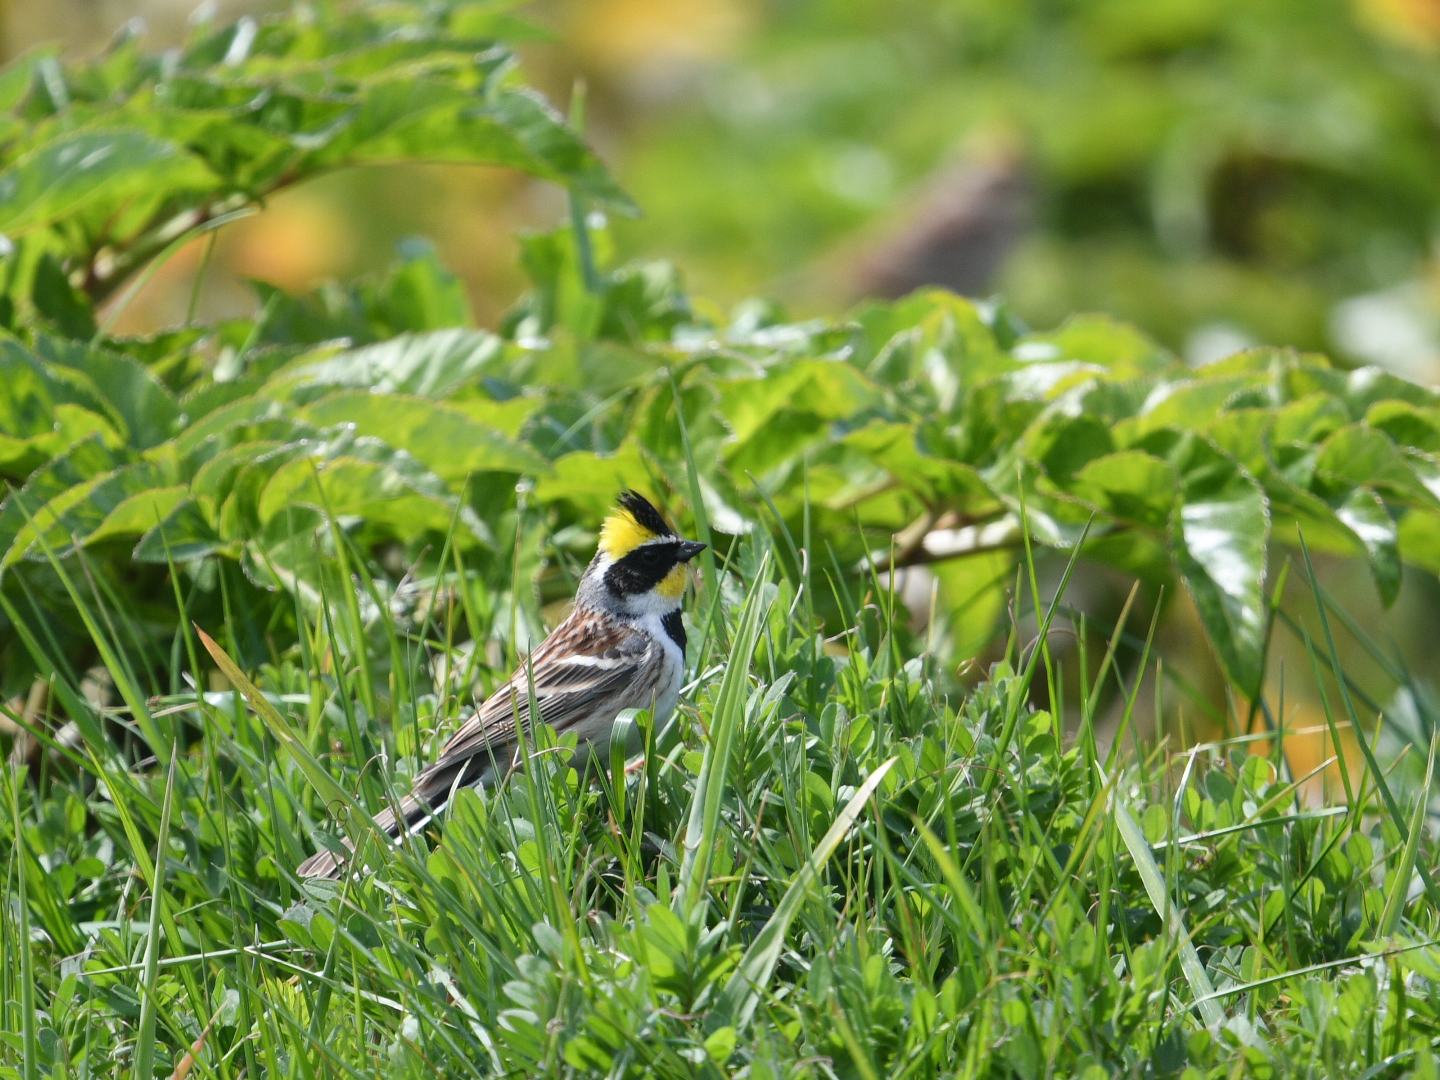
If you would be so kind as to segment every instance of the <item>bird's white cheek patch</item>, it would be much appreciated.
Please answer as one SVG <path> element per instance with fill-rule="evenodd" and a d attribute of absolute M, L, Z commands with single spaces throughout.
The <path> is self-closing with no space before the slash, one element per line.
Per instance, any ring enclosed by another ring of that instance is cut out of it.
<path fill-rule="evenodd" d="M 688 576 L 683 566 L 677 566 L 657 585 L 656 590 L 659 595 L 668 599 L 677 599 L 683 595 L 688 581 Z"/>

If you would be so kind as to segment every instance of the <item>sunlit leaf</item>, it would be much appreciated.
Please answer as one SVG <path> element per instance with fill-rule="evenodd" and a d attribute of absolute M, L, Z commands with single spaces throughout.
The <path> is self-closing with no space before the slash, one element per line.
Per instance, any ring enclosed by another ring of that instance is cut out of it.
<path fill-rule="evenodd" d="M 1264 588 L 1270 519 L 1268 503 L 1261 488 L 1236 465 L 1205 442 L 1187 436 L 1171 455 L 1181 478 L 1181 501 L 1171 516 L 1170 537 L 1174 559 L 1224 669 L 1244 693 L 1254 695 L 1260 687 L 1264 641 Z"/>
<path fill-rule="evenodd" d="M 108 206 L 120 205 L 126 198 L 158 190 L 209 190 L 216 180 L 204 165 L 172 143 L 135 131 L 78 131 L 42 145 L 0 171 L 0 231 L 15 232 L 44 225 L 102 201 Z"/>
<path fill-rule="evenodd" d="M 426 397 L 441 397 L 481 374 L 501 357 L 503 343 L 493 334 L 479 330 L 451 329 L 416 335 L 406 334 L 386 342 L 312 361 L 303 360 L 285 369 L 276 379 L 277 385 L 304 389 L 333 386 L 365 388 L 378 392 L 406 393 Z"/>
<path fill-rule="evenodd" d="M 301 411 L 302 417 L 321 427 L 339 424 L 353 425 L 357 434 L 382 438 L 395 449 L 405 450 L 458 491 L 460 483 L 471 474 L 488 470 L 536 475 L 550 471 L 550 464 L 527 447 L 472 419 L 462 411 L 423 398 L 403 395 L 347 391 L 324 398 Z"/>

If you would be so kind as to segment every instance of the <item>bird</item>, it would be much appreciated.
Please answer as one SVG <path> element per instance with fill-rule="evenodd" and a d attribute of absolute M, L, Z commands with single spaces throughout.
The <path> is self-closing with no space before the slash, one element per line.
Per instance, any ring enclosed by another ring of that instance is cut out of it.
<path fill-rule="evenodd" d="M 629 708 L 651 709 L 657 727 L 667 720 L 677 705 L 685 667 L 686 635 L 682 619 L 682 602 L 689 579 L 687 563 L 708 545 L 679 537 L 652 504 L 636 491 L 624 490 L 601 528 L 597 552 L 579 581 L 573 611 L 444 744 L 436 760 L 417 773 L 410 792 L 374 818 L 377 826 L 393 839 L 422 830 L 460 787 L 490 785 L 517 763 L 523 735 L 529 741 L 532 693 L 542 721 L 558 733 L 577 735 L 577 765 L 595 748 L 607 745 L 616 715 Z M 323 849 L 296 868 L 301 878 L 343 877 L 346 859 Z"/>

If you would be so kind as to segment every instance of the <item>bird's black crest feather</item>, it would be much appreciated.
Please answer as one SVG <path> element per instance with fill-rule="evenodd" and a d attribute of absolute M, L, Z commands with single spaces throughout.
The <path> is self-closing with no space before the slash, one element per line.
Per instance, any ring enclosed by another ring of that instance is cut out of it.
<path fill-rule="evenodd" d="M 674 536 L 674 532 L 651 503 L 638 493 L 632 490 L 625 490 L 620 493 L 617 501 L 622 508 L 631 514 L 639 524 L 658 536 Z"/>

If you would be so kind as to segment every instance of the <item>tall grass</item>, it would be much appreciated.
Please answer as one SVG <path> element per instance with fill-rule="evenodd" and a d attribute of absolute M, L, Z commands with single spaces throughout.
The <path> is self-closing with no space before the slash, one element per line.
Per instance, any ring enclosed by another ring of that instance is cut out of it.
<path fill-rule="evenodd" d="M 506 636 L 501 602 L 462 567 L 419 586 L 430 602 L 398 615 L 335 530 L 355 590 L 296 607 L 297 646 L 255 663 L 255 631 L 236 610 L 226 625 L 181 629 L 164 663 L 137 636 L 142 625 L 72 557 L 66 579 L 126 704 L 90 706 L 75 679 L 45 653 L 45 627 L 25 626 L 52 693 L 87 734 L 74 746 L 37 727 L 45 749 L 34 772 L 7 771 L 0 1056 L 5 1076 L 373 1077 L 494 1076 L 792 1077 L 1435 1076 L 1432 1043 L 1440 1033 L 1440 926 L 1419 873 L 1431 860 L 1426 791 L 1389 781 L 1369 748 L 1344 807 L 1314 806 L 1285 766 L 1282 732 L 1179 749 L 1124 740 L 1106 760 L 1095 740 L 1100 687 L 1085 684 L 1068 716 L 1031 707 L 1042 683 L 1060 713 L 1064 679 L 1045 648 L 1014 634 L 1010 655 L 968 694 L 903 626 L 904 612 L 874 574 L 855 582 L 787 536 L 756 530 L 734 546 L 695 608 L 706 633 L 678 722 L 659 732 L 644 713 L 617 723 L 643 752 L 627 762 L 621 747 L 578 776 L 551 732 L 536 731 L 529 764 L 493 791 L 462 791 L 431 835 L 393 847 L 372 837 L 367 820 L 397 795 L 463 713 L 474 688 L 494 684 L 484 641 Z M 367 871 L 341 883 L 298 881 L 292 868 L 344 830 Z M 1338 668 L 1327 609 L 1292 627 L 1317 636 L 1316 671 Z M 1037 597 L 1032 566 L 1014 602 L 1051 626 L 1064 596 Z M 1105 657 L 1098 671 L 1121 686 L 1129 716 L 1142 680 Z M 839 636 L 813 623 L 812 587 L 842 612 Z M 1341 708 L 1364 729 L 1374 716 L 1340 676 Z"/>

